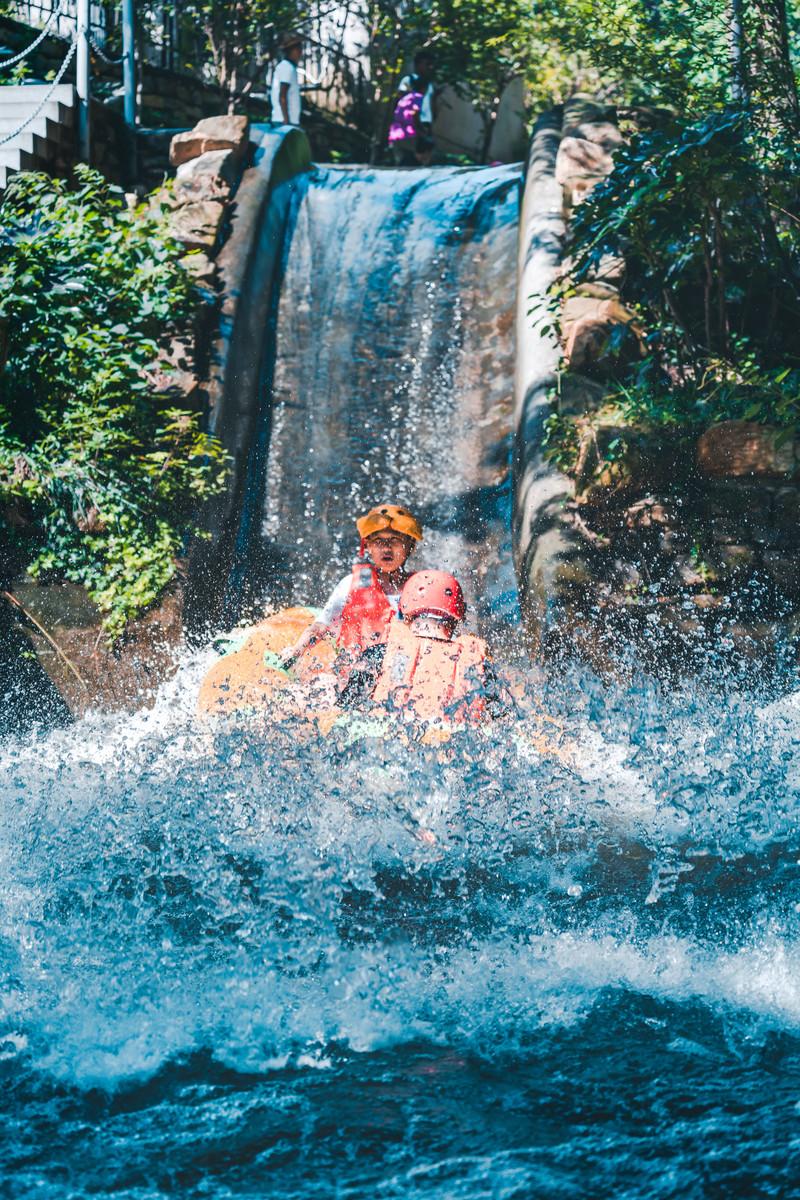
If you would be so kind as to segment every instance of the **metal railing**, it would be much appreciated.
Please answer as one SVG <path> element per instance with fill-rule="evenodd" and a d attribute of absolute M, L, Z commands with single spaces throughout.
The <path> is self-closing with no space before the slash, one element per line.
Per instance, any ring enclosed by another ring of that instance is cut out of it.
<path fill-rule="evenodd" d="M 97 0 L 14 0 L 11 15 L 42 32 L 22 53 L 0 61 L 0 72 L 21 61 L 50 33 L 61 37 L 77 56 L 76 83 L 80 103 L 79 128 L 82 151 L 88 159 L 89 135 L 90 47 L 103 62 L 123 67 L 125 120 L 132 127 L 136 122 L 136 55 L 140 64 L 169 70 L 211 83 L 214 79 L 206 37 L 196 23 L 183 19 L 179 0 L 167 5 L 137 7 L 138 28 L 134 31 L 134 0 L 98 4 Z M 354 22 L 358 22 L 360 0 L 316 0 L 307 17 L 296 24 L 305 46 L 301 82 L 316 108 L 343 117 L 362 113 L 371 96 L 365 60 L 352 50 Z M 261 94 L 268 84 L 275 61 L 276 30 L 268 26 L 252 46 L 236 96 L 242 100 Z"/>
<path fill-rule="evenodd" d="M 9 9 L 9 14 L 18 20 L 35 28 L 48 27 L 48 32 L 69 40 L 75 36 L 77 29 L 79 0 L 14 0 Z M 115 16 L 119 20 L 118 11 L 99 3 L 91 2 L 89 6 L 89 27 L 94 39 L 103 47 L 109 37 Z"/>
<path fill-rule="evenodd" d="M 60 36 L 67 41 L 65 56 L 50 88 L 41 101 L 15 130 L 0 141 L 0 145 L 9 142 L 33 122 L 49 101 L 57 86 L 61 83 L 72 60 L 76 56 L 76 89 L 78 97 L 78 130 L 81 155 L 86 162 L 90 157 L 90 48 L 107 61 L 122 65 L 125 90 L 124 109 L 126 122 L 132 126 L 135 121 L 135 98 L 133 0 L 124 0 L 119 8 L 107 8 L 88 0 L 44 0 L 40 3 L 18 0 L 13 9 L 15 16 L 29 24 L 41 26 L 41 33 L 21 52 L 0 62 L 0 71 L 6 70 L 31 55 L 48 33 Z M 123 54 L 115 61 L 107 53 L 109 23 L 116 16 L 121 20 Z"/>

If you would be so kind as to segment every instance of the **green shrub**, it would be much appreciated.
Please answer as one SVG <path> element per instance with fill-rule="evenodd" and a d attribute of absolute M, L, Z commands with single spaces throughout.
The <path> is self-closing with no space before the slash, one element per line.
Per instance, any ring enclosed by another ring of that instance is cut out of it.
<path fill-rule="evenodd" d="M 19 174 L 9 186 L 0 211 L 0 320 L 3 338 L 0 378 L 0 515 L 12 513 L 29 572 L 36 578 L 66 579 L 83 584 L 100 609 L 109 638 L 117 637 L 130 619 L 152 604 L 175 573 L 175 559 L 192 527 L 197 504 L 223 487 L 225 468 L 222 447 L 202 431 L 199 413 L 178 409 L 163 384 L 168 342 L 187 328 L 194 306 L 193 285 L 179 261 L 183 248 L 169 237 L 164 212 L 143 207 L 132 211 L 97 172 L 79 166 L 76 189 L 39 174 Z"/>
<path fill-rule="evenodd" d="M 553 289 L 552 307 L 558 313 L 562 299 L 593 278 L 606 256 L 624 255 L 626 267 L 622 298 L 644 332 L 644 354 L 616 361 L 607 353 L 603 365 L 614 374 L 605 399 L 622 423 L 691 438 L 710 425 L 728 419 L 756 420 L 780 427 L 782 439 L 800 436 L 800 222 L 794 214 L 800 187 L 800 164 L 795 147 L 783 145 L 777 135 L 766 140 L 744 111 L 728 108 L 696 120 L 665 118 L 661 127 L 637 134 L 616 152 L 613 171 L 573 213 L 570 275 Z M 575 418 L 559 416 L 548 425 L 547 455 L 566 471 L 575 459 Z"/>

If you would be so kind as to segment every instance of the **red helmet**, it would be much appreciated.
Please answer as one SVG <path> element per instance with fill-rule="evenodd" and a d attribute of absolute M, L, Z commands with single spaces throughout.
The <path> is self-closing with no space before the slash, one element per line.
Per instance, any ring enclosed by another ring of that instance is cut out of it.
<path fill-rule="evenodd" d="M 443 571 L 425 570 L 413 574 L 404 586 L 400 598 L 399 605 L 401 616 L 411 618 L 426 613 L 460 621 L 465 617 L 466 609 L 462 589 L 455 577 Z"/>

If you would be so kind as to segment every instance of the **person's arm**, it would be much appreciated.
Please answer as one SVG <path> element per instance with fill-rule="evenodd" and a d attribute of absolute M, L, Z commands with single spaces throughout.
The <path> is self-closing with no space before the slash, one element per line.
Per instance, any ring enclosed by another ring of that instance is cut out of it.
<path fill-rule="evenodd" d="M 398 85 L 393 103 L 393 110 L 399 101 L 412 90 L 412 81 L 410 76 L 405 76 L 400 81 Z"/>
<path fill-rule="evenodd" d="M 306 629 L 300 637 L 294 644 L 283 651 L 280 657 L 284 666 L 289 667 L 299 658 L 306 649 L 320 641 L 329 631 L 329 627 L 320 620 L 315 620 Z"/>
<path fill-rule="evenodd" d="M 279 102 L 283 119 L 283 123 L 288 124 L 289 120 L 288 98 L 290 85 L 287 81 L 280 84 L 279 97 Z"/>
<path fill-rule="evenodd" d="M 342 613 L 350 591 L 350 576 L 346 576 L 336 587 L 328 599 L 318 618 L 309 625 L 297 641 L 281 654 L 281 658 L 285 666 L 291 666 L 308 647 L 314 644 L 333 631 Z"/>
<path fill-rule="evenodd" d="M 436 92 L 432 83 L 427 85 L 420 108 L 418 120 L 420 127 L 429 133 L 435 118 L 435 102 Z"/>

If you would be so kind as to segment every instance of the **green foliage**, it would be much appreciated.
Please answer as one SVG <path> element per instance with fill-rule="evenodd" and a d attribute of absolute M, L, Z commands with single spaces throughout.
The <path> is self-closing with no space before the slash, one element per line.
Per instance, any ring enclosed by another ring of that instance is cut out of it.
<path fill-rule="evenodd" d="M 258 84 L 257 91 L 262 89 L 268 64 L 279 58 L 279 40 L 281 34 L 303 24 L 309 17 L 312 7 L 303 0 L 182 0 L 148 14 L 151 24 L 158 25 L 164 21 L 164 13 L 171 13 L 179 27 L 179 43 L 187 49 L 194 41 L 193 66 L 202 74 L 214 80 L 229 94 L 231 110 L 238 98 L 245 96 Z"/>
<path fill-rule="evenodd" d="M 606 257 L 623 255 L 626 267 L 622 297 L 644 334 L 644 354 L 605 362 L 614 374 L 606 399 L 623 424 L 690 438 L 714 422 L 730 419 L 758 420 L 779 427 L 782 440 L 800 436 L 800 222 L 796 215 L 800 184 L 800 158 L 785 122 L 771 123 L 772 110 L 757 109 L 751 101 L 742 105 L 728 104 L 695 119 L 663 113 L 657 127 L 640 132 L 615 154 L 614 170 L 573 213 L 570 276 L 555 289 L 553 301 L 557 311 L 563 296 L 596 278 Z M 577 420 L 567 417 L 552 423 L 547 454 L 568 471 Z"/>
<path fill-rule="evenodd" d="M 792 215 L 800 189 L 800 162 L 795 151 L 776 136 L 766 137 L 750 111 L 729 107 L 694 121 L 669 118 L 657 129 L 640 133 L 616 153 L 614 170 L 573 213 L 570 279 L 558 288 L 554 300 L 595 278 L 605 257 L 624 255 L 626 271 L 622 297 L 646 334 L 644 355 L 614 363 L 615 377 L 607 397 L 622 422 L 650 430 L 662 429 L 691 436 L 714 422 L 729 419 L 759 420 L 779 427 L 787 439 L 800 432 L 800 221 Z M 570 418 L 558 419 L 549 432 L 548 455 L 568 471 L 575 435 Z"/>
<path fill-rule="evenodd" d="M 791 75 L 797 75 L 798 57 L 790 58 L 800 22 L 799 0 L 745 0 L 741 5 L 743 18 L 737 31 L 732 0 L 552 0 L 540 0 L 528 9 L 524 32 L 532 52 L 526 57 L 527 77 L 533 98 L 544 103 L 565 99 L 575 87 L 603 92 L 618 103 L 669 107 L 684 118 L 695 118 L 749 96 L 756 106 L 796 107 L 796 92 Z"/>
<path fill-rule="evenodd" d="M 671 106 L 684 113 L 704 112 L 724 101 L 729 87 L 727 64 L 730 15 L 728 0 L 662 0 L 656 5 L 643 0 L 543 0 L 532 9 L 528 27 L 532 39 L 560 47 L 562 59 L 560 99 L 574 81 L 585 87 L 612 88 L 616 99 L 636 104 L 649 103 Z M 540 59 L 531 59 L 529 73 L 534 89 L 541 95 Z M 558 71 L 549 70 L 558 80 Z"/>
<path fill-rule="evenodd" d="M 189 320 L 193 305 L 192 284 L 178 260 L 183 251 L 169 236 L 163 214 L 129 209 L 96 171 L 79 166 L 77 190 L 37 173 L 17 175 L 5 194 L 0 235 L 0 323 L 4 336 L 4 359 L 0 376 L 0 503 L 23 529 L 28 568 L 33 576 L 63 578 L 84 584 L 102 612 L 109 636 L 118 637 L 128 620 L 154 601 L 170 578 L 197 504 L 222 486 L 224 471 L 221 447 L 201 431 L 198 413 L 176 409 L 172 399 L 152 382 L 164 373 L 167 342 Z"/>
<path fill-rule="evenodd" d="M 566 474 L 572 474 L 576 466 L 579 452 L 580 440 L 578 424 L 574 418 L 554 412 L 546 419 L 544 428 L 543 449 L 545 459 L 553 464 L 559 470 Z"/>
<path fill-rule="evenodd" d="M 672 122 L 667 129 L 641 134 L 617 153 L 613 172 L 574 214 L 575 282 L 588 278 L 606 253 L 624 251 L 626 262 L 626 297 L 640 309 L 646 325 L 659 328 L 652 345 L 664 366 L 680 370 L 685 363 L 717 353 L 727 356 L 756 346 L 767 363 L 783 356 L 788 345 L 797 354 L 795 334 L 800 274 L 800 224 L 789 214 L 800 179 L 796 157 L 761 158 L 741 112 L 729 110 L 694 123 Z"/>

